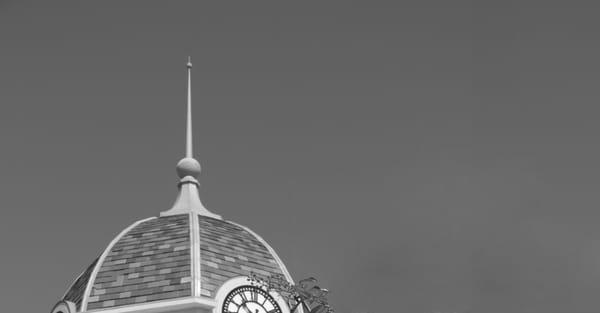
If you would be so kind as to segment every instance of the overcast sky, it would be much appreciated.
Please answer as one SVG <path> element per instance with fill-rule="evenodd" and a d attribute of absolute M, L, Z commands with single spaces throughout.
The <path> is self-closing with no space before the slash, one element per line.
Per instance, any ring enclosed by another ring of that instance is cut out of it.
<path fill-rule="evenodd" d="M 573 2 L 488 1 L 484 2 L 424 1 L 383 3 L 315 2 L 308 4 L 275 2 L 125 1 L 0 1 L 0 209 L 0 293 L 4 312 L 48 312 L 73 280 L 121 230 L 133 222 L 169 208 L 176 196 L 175 164 L 184 154 L 186 55 L 192 55 L 196 158 L 203 164 L 201 199 L 210 210 L 253 229 L 273 246 L 296 279 L 315 275 L 331 291 L 330 301 L 339 313 L 588 313 L 600 311 L 600 122 L 600 25 L 598 6 L 580 6 Z"/>

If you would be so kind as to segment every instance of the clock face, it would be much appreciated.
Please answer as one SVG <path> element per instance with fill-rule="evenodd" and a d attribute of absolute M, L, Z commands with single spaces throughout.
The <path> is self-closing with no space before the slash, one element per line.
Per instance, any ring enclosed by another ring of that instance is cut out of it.
<path fill-rule="evenodd" d="M 265 291 L 259 288 L 250 286 L 243 286 L 235 289 L 229 293 L 224 302 L 222 312 L 225 313 L 281 313 L 281 310 L 274 299 Z"/>

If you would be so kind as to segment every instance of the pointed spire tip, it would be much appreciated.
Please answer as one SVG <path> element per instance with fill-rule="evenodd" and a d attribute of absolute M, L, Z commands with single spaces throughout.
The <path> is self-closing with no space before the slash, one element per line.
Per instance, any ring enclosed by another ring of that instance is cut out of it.
<path fill-rule="evenodd" d="M 201 167 L 198 161 L 193 158 L 192 139 L 192 112 L 191 89 L 191 58 L 188 56 L 187 71 L 187 103 L 186 126 L 186 153 L 184 158 L 177 163 L 176 170 L 180 180 L 178 186 L 179 192 L 174 204 L 169 210 L 161 212 L 159 216 L 168 216 L 182 214 L 187 214 L 191 213 L 210 217 L 218 219 L 222 219 L 220 215 L 215 214 L 207 210 L 202 203 L 199 196 L 199 184 L 197 179 L 201 171 Z"/>

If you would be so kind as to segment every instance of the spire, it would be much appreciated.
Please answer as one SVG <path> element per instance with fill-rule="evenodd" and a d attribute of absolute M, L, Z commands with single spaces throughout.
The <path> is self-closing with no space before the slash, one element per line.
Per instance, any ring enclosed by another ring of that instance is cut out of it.
<path fill-rule="evenodd" d="M 191 73 L 192 65 L 190 56 L 188 56 L 187 71 L 188 78 L 187 89 L 187 113 L 186 136 L 186 158 L 193 158 L 192 125 L 192 115 L 191 92 Z"/>
<path fill-rule="evenodd" d="M 199 196 L 199 183 L 197 179 L 201 171 L 200 163 L 193 157 L 192 122 L 191 82 L 191 70 L 192 68 L 191 57 L 188 57 L 187 68 L 187 107 L 186 130 L 186 148 L 185 157 L 177 163 L 176 170 L 180 180 L 178 185 L 179 189 L 178 195 L 172 208 L 167 211 L 161 212 L 160 216 L 165 216 L 189 213 L 193 213 L 221 219 L 221 217 L 207 210 L 202 203 Z"/>

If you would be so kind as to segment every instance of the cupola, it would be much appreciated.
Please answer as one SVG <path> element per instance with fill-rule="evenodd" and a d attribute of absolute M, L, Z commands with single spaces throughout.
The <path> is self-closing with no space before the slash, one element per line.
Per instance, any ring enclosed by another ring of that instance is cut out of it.
<path fill-rule="evenodd" d="M 191 60 L 187 61 L 187 96 L 186 152 L 175 168 L 179 179 L 177 197 L 172 207 L 155 216 L 139 220 L 128 226 L 111 240 L 96 259 L 76 278 L 53 309 L 52 313 L 99 312 L 112 313 L 139 312 L 158 313 L 162 312 L 267 313 L 288 313 L 289 309 L 280 296 L 273 292 L 266 292 L 250 285 L 248 278 L 251 272 L 264 276 L 281 274 L 290 282 L 293 282 L 284 264 L 270 245 L 249 228 L 225 219 L 205 208 L 200 199 L 198 181 L 201 170 L 200 163 L 194 158 L 192 144 Z"/>

